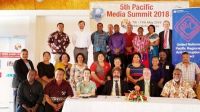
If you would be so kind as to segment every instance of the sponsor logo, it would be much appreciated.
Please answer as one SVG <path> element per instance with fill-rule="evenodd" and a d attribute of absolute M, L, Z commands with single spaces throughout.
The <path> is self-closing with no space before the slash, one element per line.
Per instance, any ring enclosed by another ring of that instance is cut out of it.
<path fill-rule="evenodd" d="M 91 18 L 92 19 L 93 19 L 97 21 L 98 22 L 101 20 L 104 15 L 104 11 L 103 8 L 93 8 L 91 14 L 90 12 Z"/>
<path fill-rule="evenodd" d="M 175 27 L 175 31 L 178 32 L 182 39 L 183 38 L 185 41 L 190 42 L 200 31 L 200 24 L 198 20 L 190 14 L 188 13 L 186 14 L 176 23 Z"/>

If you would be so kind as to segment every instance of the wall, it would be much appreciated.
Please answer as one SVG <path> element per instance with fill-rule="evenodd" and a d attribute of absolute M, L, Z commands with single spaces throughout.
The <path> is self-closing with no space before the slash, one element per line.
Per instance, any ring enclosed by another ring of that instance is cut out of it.
<path fill-rule="evenodd" d="M 38 62 L 43 60 L 42 59 L 42 53 L 45 51 L 50 51 L 50 49 L 47 42 L 49 34 L 57 30 L 56 26 L 58 22 L 63 22 L 65 25 L 65 29 L 64 31 L 69 35 L 70 39 L 71 40 L 72 35 L 74 31 L 78 29 L 78 24 L 77 24 L 79 20 L 84 20 L 86 23 L 86 30 L 90 31 L 88 30 L 90 29 L 89 22 L 89 11 L 83 10 L 69 10 L 65 11 L 60 10 L 42 11 L 35 11 L 37 10 L 31 11 L 26 11 L 14 10 L 12 11 L 0 11 L 0 36 L 9 35 L 22 35 L 26 37 L 26 48 L 28 48 L 29 52 L 29 57 L 34 63 L 34 64 L 36 68 Z M 71 58 L 71 63 L 74 63 L 73 50 L 74 47 L 71 41 L 71 43 L 67 49 L 67 51 L 69 54 Z M 89 59 L 92 60 L 93 58 L 91 53 L 92 45 L 90 49 Z M 89 66 L 92 62 L 93 61 L 89 61 Z"/>

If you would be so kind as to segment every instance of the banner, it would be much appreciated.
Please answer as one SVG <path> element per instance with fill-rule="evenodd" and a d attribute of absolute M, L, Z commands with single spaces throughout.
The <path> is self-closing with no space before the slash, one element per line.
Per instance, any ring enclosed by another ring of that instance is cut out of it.
<path fill-rule="evenodd" d="M 189 9 L 181 9 L 173 10 L 173 26 L 174 26 L 172 42 L 172 56 L 173 54 L 172 63 L 175 64 L 176 64 L 182 61 L 181 58 L 181 56 L 182 52 L 186 52 L 185 51 L 189 53 L 191 58 L 191 61 L 197 63 L 200 67 L 200 16 L 199 11 L 200 13 L 200 8 L 193 8 Z"/>
<path fill-rule="evenodd" d="M 0 90 L 3 92 L 0 92 L 0 96 L 3 96 L 0 99 L 0 107 L 8 107 L 10 102 L 13 102 L 13 94 L 12 85 L 12 80 L 14 76 L 14 72 L 13 67 L 14 61 L 20 58 L 20 53 L 21 49 L 25 47 L 25 40 L 24 36 L 0 36 Z"/>
<path fill-rule="evenodd" d="M 101 21 L 104 25 L 104 30 L 107 31 L 107 25 L 110 24 L 119 24 L 121 27 L 120 32 L 122 32 L 122 33 L 126 31 L 126 25 L 130 22 L 133 26 L 133 32 L 137 32 L 137 28 L 139 27 L 143 27 L 146 34 L 147 32 L 147 27 L 151 24 L 155 25 L 156 29 L 157 34 L 158 33 L 163 30 L 163 26 L 162 24 L 164 20 L 172 21 L 172 10 L 175 9 L 183 8 L 187 8 L 190 6 L 189 5 L 188 1 L 178 1 L 159 1 L 161 2 L 155 1 L 147 2 L 127 1 L 109 1 L 105 2 L 91 2 L 90 5 L 90 13 L 91 31 L 96 31 L 96 24 Z"/>

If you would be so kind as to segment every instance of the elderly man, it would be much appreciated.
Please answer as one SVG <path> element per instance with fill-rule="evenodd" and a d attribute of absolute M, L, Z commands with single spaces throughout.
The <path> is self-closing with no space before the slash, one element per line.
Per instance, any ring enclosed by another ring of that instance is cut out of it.
<path fill-rule="evenodd" d="M 114 69 L 113 67 L 112 73 L 113 79 L 106 82 L 103 90 L 103 94 L 105 95 L 120 96 L 124 96 L 126 92 L 127 94 L 129 89 L 127 82 L 124 81 L 120 79 L 120 74 L 121 76 L 120 72 L 121 74 L 121 69 L 119 67 L 115 67 Z"/>
<path fill-rule="evenodd" d="M 18 90 L 18 96 L 17 96 L 19 103 L 19 105 L 17 109 L 17 112 L 43 112 L 44 110 L 44 108 L 42 104 L 43 96 L 43 88 L 41 84 L 39 84 L 41 83 L 35 80 L 36 72 L 35 70 L 29 70 L 28 74 L 27 75 L 27 80 L 26 80 L 21 83 L 20 84 Z"/>
<path fill-rule="evenodd" d="M 48 83 L 45 88 L 44 91 L 46 103 L 45 104 L 45 111 L 48 112 L 61 112 L 62 110 L 63 105 L 66 98 L 68 97 L 72 97 L 73 95 L 72 89 L 69 83 L 65 80 L 64 79 L 64 73 L 65 73 L 63 69 L 59 68 L 58 68 L 55 73 L 55 79 Z"/>
<path fill-rule="evenodd" d="M 173 79 L 167 82 L 164 87 L 162 91 L 161 96 L 175 98 L 192 98 L 196 97 L 196 95 L 194 91 L 190 85 L 190 84 L 183 80 L 182 79 L 182 73 L 181 69 L 176 68 L 173 72 Z"/>
<path fill-rule="evenodd" d="M 183 80 L 184 80 L 190 83 L 192 87 L 192 88 L 196 87 L 197 84 L 199 84 L 200 76 L 200 70 L 197 64 L 193 62 L 190 61 L 190 56 L 188 52 L 183 52 L 182 55 L 182 62 L 178 63 L 175 68 L 177 68 L 181 69 L 183 77 L 182 76 Z"/>

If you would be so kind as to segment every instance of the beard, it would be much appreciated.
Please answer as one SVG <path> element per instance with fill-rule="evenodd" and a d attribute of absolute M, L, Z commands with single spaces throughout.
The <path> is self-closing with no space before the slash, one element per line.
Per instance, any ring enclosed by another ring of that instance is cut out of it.
<path fill-rule="evenodd" d="M 181 80 L 177 78 L 172 79 L 176 82 L 179 82 Z"/>
<path fill-rule="evenodd" d="M 120 76 L 113 76 L 114 81 L 115 80 L 119 80 L 120 78 Z"/>

